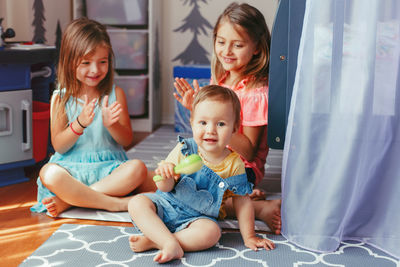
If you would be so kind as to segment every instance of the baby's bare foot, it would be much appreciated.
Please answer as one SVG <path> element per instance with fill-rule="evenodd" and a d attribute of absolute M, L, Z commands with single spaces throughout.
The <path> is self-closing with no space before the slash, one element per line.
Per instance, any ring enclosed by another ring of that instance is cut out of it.
<path fill-rule="evenodd" d="M 275 200 L 270 200 L 254 201 L 253 203 L 255 206 L 255 214 L 256 218 L 261 220 L 265 222 L 273 233 L 279 235 L 281 232 L 281 213 L 280 215 L 281 200 L 279 199 L 273 199 Z"/>
<path fill-rule="evenodd" d="M 163 247 L 160 251 L 153 259 L 156 262 L 161 263 L 165 263 L 175 259 L 179 259 L 183 257 L 184 253 L 183 249 L 180 246 L 178 242 L 170 242 L 172 243 L 164 244 Z"/>
<path fill-rule="evenodd" d="M 249 195 L 252 200 L 265 200 L 266 198 L 266 193 L 265 191 L 258 188 L 254 188 L 252 193 Z"/>
<path fill-rule="evenodd" d="M 129 237 L 129 244 L 132 251 L 137 252 L 141 252 L 157 248 L 156 244 L 146 237 L 146 236 L 133 235 Z"/>
<path fill-rule="evenodd" d="M 44 205 L 51 216 L 56 217 L 61 213 L 71 207 L 72 206 L 62 200 L 56 196 L 52 196 L 54 197 L 49 197 L 45 198 L 42 200 L 42 204 Z"/>

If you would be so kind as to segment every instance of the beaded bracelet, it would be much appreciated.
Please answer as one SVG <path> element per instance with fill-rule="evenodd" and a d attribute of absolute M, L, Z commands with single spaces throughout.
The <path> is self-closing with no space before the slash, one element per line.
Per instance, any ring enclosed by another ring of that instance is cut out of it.
<path fill-rule="evenodd" d="M 83 132 L 81 133 L 76 132 L 73 128 L 72 125 L 72 123 L 69 124 L 71 125 L 69 125 L 73 133 L 79 136 L 83 134 Z"/>
<path fill-rule="evenodd" d="M 77 121 L 79 125 L 83 128 L 86 128 L 88 126 L 84 126 L 80 123 L 79 119 L 79 116 L 77 116 Z"/>

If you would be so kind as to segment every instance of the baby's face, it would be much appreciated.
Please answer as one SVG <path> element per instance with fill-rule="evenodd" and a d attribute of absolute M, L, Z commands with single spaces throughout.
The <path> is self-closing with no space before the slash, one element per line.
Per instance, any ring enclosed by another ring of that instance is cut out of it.
<path fill-rule="evenodd" d="M 191 123 L 192 125 L 193 137 L 202 153 L 207 154 L 213 158 L 217 158 L 224 155 L 223 153 L 229 143 L 235 128 L 235 122 L 233 106 L 230 102 L 224 102 L 213 100 L 205 100 L 205 101 L 198 103 L 193 111 Z"/>

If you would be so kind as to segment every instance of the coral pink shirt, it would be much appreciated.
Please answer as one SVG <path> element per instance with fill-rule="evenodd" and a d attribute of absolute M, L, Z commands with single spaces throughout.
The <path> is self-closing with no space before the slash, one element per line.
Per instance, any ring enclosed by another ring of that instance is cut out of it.
<path fill-rule="evenodd" d="M 248 83 L 248 79 L 244 79 L 238 83 L 238 84 L 234 89 L 228 86 L 223 83 L 227 75 L 225 75 L 218 84 L 222 86 L 227 87 L 235 91 L 241 103 L 241 115 L 242 123 L 239 132 L 243 134 L 243 126 L 263 126 L 268 124 L 268 85 L 262 87 L 249 89 L 246 88 L 246 84 Z M 245 167 L 253 169 L 256 177 L 255 186 L 264 178 L 266 158 L 268 154 L 267 135 L 267 127 L 263 130 L 259 146 L 253 161 L 250 162 L 241 157 L 245 164 Z"/>

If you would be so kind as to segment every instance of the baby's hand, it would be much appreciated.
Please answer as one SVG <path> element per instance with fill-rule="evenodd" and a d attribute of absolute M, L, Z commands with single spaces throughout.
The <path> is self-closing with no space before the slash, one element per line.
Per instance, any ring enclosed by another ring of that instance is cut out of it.
<path fill-rule="evenodd" d="M 258 237 L 259 236 L 254 236 L 247 238 L 245 241 L 245 246 L 255 251 L 258 249 L 256 248 L 265 248 L 266 250 L 270 250 L 275 248 L 275 244 L 270 240 Z"/>
<path fill-rule="evenodd" d="M 87 94 L 83 95 L 84 100 L 84 104 L 81 112 L 78 117 L 79 117 L 79 121 L 82 125 L 86 127 L 89 126 L 92 122 L 94 118 L 95 114 L 94 110 L 96 101 L 96 99 L 91 100 L 89 103 L 87 95 L 85 95 Z"/>
<path fill-rule="evenodd" d="M 179 175 L 174 172 L 174 169 L 175 165 L 169 162 L 163 162 L 163 163 L 159 165 L 157 169 L 155 171 L 156 174 L 161 176 L 165 179 L 167 179 L 172 178 L 176 180 Z"/>
<path fill-rule="evenodd" d="M 109 127 L 115 123 L 119 120 L 119 115 L 121 114 L 122 110 L 121 104 L 120 104 L 116 101 L 109 106 L 108 105 L 108 98 L 110 98 L 106 95 L 103 100 L 102 105 L 102 112 L 103 124 L 105 127 Z"/>
<path fill-rule="evenodd" d="M 178 93 L 173 94 L 177 101 L 181 103 L 186 109 L 191 110 L 194 97 L 200 89 L 197 80 L 194 80 L 193 83 L 194 88 L 192 88 L 188 82 L 183 78 L 175 78 L 174 86 L 176 89 Z"/>

